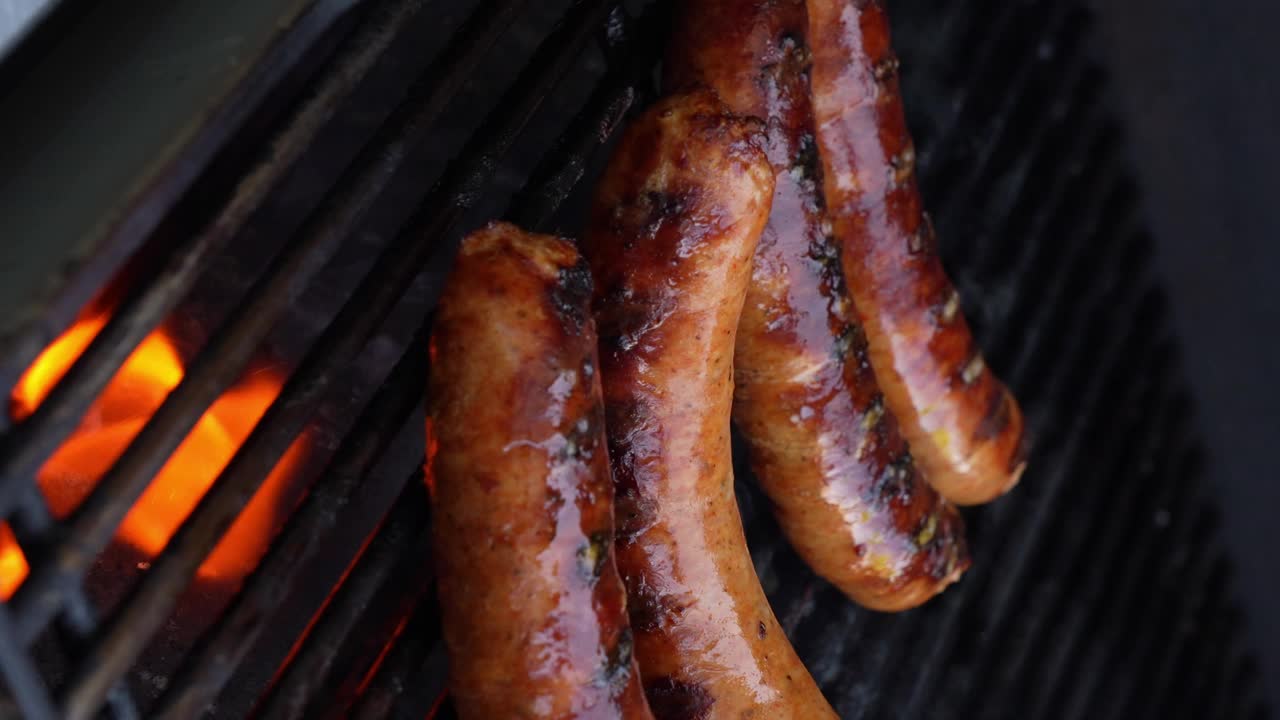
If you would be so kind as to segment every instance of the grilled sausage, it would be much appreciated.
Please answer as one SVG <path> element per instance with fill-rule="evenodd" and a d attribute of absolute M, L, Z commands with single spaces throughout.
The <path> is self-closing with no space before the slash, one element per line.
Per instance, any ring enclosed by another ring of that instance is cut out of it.
<path fill-rule="evenodd" d="M 891 411 L 895 414 L 925 476 L 943 495 L 960 504 L 983 503 L 1011 489 L 1024 469 L 1026 453 L 1021 412 L 1010 392 L 988 369 L 960 311 L 960 300 L 937 256 L 932 226 L 923 208 L 914 173 L 915 154 L 905 121 L 897 77 L 898 62 L 890 46 L 888 21 L 881 0 L 809 0 L 808 5 L 812 63 L 812 90 L 818 151 L 823 163 L 825 193 L 835 234 L 841 244 L 844 271 L 869 342 L 871 362 Z"/>
<path fill-rule="evenodd" d="M 601 358 L 610 449 L 618 495 L 618 562 L 627 590 L 637 654 L 651 706 L 660 720 L 719 718 L 772 720 L 836 718 L 788 642 L 767 601 L 754 570 L 735 501 L 729 441 L 734 337 L 750 274 L 752 254 L 767 217 L 774 184 L 772 171 L 759 146 L 759 125 L 731 117 L 711 93 L 705 92 L 666 99 L 648 111 L 625 133 L 597 191 L 585 246 L 597 284 L 595 308 L 601 339 Z"/>
<path fill-rule="evenodd" d="M 553 237 L 526 234 L 511 225 L 493 224 L 467 238 L 440 303 L 431 346 L 432 365 L 427 422 L 428 480 L 434 507 L 433 533 L 444 634 L 451 661 L 451 687 L 461 719 L 527 718 L 652 718 L 641 689 L 625 607 L 625 594 L 613 559 L 613 490 L 606 452 L 594 325 L 589 313 L 590 275 L 574 246 Z"/>
<path fill-rule="evenodd" d="M 868 364 L 865 341 L 847 296 L 835 241 L 827 234 L 819 164 L 815 150 L 808 82 L 807 17 L 803 0 L 688 0 L 682 7 L 667 66 L 669 85 L 705 84 L 715 90 L 733 112 L 767 119 L 767 151 L 777 180 L 771 215 L 758 249 L 736 342 L 734 418 L 748 441 L 752 465 L 790 542 L 812 568 L 858 603 L 877 610 L 901 610 L 919 605 L 957 579 L 968 563 L 962 520 L 954 506 L 941 499 L 920 477 Z"/>

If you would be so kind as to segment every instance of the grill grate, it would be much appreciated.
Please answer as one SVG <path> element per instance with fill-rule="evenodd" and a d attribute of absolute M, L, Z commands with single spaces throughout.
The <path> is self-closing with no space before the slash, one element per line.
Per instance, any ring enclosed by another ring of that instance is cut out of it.
<path fill-rule="evenodd" d="M 966 580 L 923 609 L 892 617 L 861 611 L 806 571 L 780 537 L 741 461 L 739 495 L 756 566 L 783 625 L 830 699 L 844 718 L 1003 717 L 1265 717 L 1211 503 L 1202 495 L 1198 445 L 1159 289 L 1147 270 L 1150 245 L 1122 158 L 1123 141 L 1105 110 L 1101 74 L 1087 55 L 1089 14 L 1069 0 L 980 1 L 896 0 L 893 11 L 925 197 L 933 209 L 945 257 L 989 360 L 1022 398 L 1036 443 L 1024 484 L 1007 499 L 967 512 L 976 561 Z M 666 7 L 628 13 L 603 0 L 552 3 L 565 13 L 500 99 L 425 196 L 405 168 L 426 139 L 448 134 L 449 112 L 502 39 L 518 45 L 530 13 L 549 11 L 522 0 L 479 0 L 446 48 L 420 75 L 195 359 L 183 380 L 84 504 L 67 521 L 55 521 L 30 478 L 69 433 L 130 352 L 190 292 L 208 260 L 237 239 L 305 157 L 324 152 L 323 130 L 380 71 L 380 62 L 440 0 L 364 0 L 345 38 L 211 219 L 147 283 L 139 284 L 38 412 L 0 438 L 0 513 L 11 520 L 33 571 L 11 604 L 0 607 L 0 662 L 12 702 L 30 718 L 113 716 L 193 717 L 237 682 L 282 597 L 299 585 L 305 559 L 319 555 L 405 427 L 413 428 L 424 383 L 427 323 L 416 331 L 258 567 L 158 697 L 134 696 L 128 675 L 220 536 L 352 361 L 405 297 L 421 270 L 436 278 L 448 267 L 456 239 L 510 176 L 528 178 L 506 215 L 530 228 L 576 230 L 592 177 L 619 122 L 649 91 Z M 252 688 L 263 717 L 300 717 L 340 706 L 358 718 L 448 716 L 442 649 L 425 549 L 426 510 L 417 455 L 398 458 L 400 495 L 367 547 L 349 549 L 354 560 L 331 599 L 317 598 L 307 615 L 323 609 L 276 677 Z M 210 403 L 237 377 L 280 316 L 389 194 L 408 194 L 420 210 L 400 223 L 371 269 L 306 354 L 272 407 L 168 546 L 120 605 L 101 619 L 83 592 L 85 574 L 139 494 Z M 542 161 L 526 174 L 530 126 L 564 120 L 544 106 L 562 84 L 591 91 Z M 76 663 L 65 680 L 46 685 L 29 649 L 48 638 Z M 408 301 L 423 316 L 438 282 Z M 609 63 L 602 78 L 592 60 L 594 37 Z M 215 715 L 248 710 L 230 702 Z"/>

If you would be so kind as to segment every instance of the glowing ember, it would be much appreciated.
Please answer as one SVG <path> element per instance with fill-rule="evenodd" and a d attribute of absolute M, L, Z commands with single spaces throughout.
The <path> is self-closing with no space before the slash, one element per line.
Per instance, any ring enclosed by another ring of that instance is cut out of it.
<path fill-rule="evenodd" d="M 173 344 L 163 331 L 156 331 L 134 351 L 87 414 L 81 426 L 38 472 L 38 482 L 55 516 L 68 516 L 84 499 L 183 376 L 183 365 Z M 279 392 L 282 378 L 273 373 L 258 371 L 227 392 L 206 412 L 126 517 L 115 538 L 152 558 L 159 553 L 219 474 Z M 277 506 L 302 453 L 301 440 L 290 449 L 199 571 L 201 578 L 240 578 L 255 567 L 274 530 Z M 105 315 L 80 321 L 46 349 L 20 379 L 11 396 L 11 415 L 18 421 L 30 415 L 105 324 Z M 0 526 L 0 598 L 8 599 L 27 576 L 28 566 L 8 526 Z"/>
<path fill-rule="evenodd" d="M 0 526 L 0 596 L 7 600 L 13 594 L 30 571 L 25 557 L 17 545 L 16 540 L 9 526 L 5 524 Z"/>

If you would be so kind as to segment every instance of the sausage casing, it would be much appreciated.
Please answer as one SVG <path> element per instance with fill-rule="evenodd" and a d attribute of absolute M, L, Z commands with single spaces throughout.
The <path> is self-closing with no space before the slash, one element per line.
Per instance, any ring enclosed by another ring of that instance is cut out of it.
<path fill-rule="evenodd" d="M 575 248 L 561 239 L 527 234 L 512 225 L 494 224 L 467 237 L 440 303 L 431 344 L 432 367 L 428 404 L 428 479 L 434 510 L 433 532 L 444 635 L 451 658 L 451 689 L 461 718 L 651 718 L 639 683 L 621 583 L 613 556 L 613 489 L 606 451 L 594 325 L 589 312 L 590 274 Z"/>
<path fill-rule="evenodd" d="M 646 112 L 626 131 L 598 189 L 587 233 L 586 249 L 597 285 L 595 307 L 601 340 L 601 358 L 610 449 L 618 495 L 618 563 L 626 585 L 638 660 L 654 716 L 664 720 L 703 718 L 815 719 L 836 717 L 790 645 L 766 600 L 748 553 L 734 494 L 729 438 L 734 338 L 750 274 L 752 254 L 766 220 L 774 187 L 773 172 L 759 146 L 759 125 L 730 116 L 710 92 L 668 98 Z"/>
<path fill-rule="evenodd" d="M 932 226 L 922 206 L 915 176 L 915 154 L 906 124 L 897 78 L 898 62 L 891 49 L 887 16 L 881 0 L 808 0 L 812 56 L 812 89 L 819 153 L 824 165 L 824 186 L 835 234 L 841 243 L 844 271 L 867 334 L 872 364 L 885 395 L 927 479 L 954 503 L 973 504 L 989 501 L 1015 485 L 1026 463 L 1022 412 L 1013 396 L 988 368 L 960 310 L 960 300 L 936 253 Z"/>
<path fill-rule="evenodd" d="M 803 0 L 689 0 L 682 5 L 667 67 L 669 85 L 712 87 L 733 112 L 766 119 L 767 150 L 777 181 L 770 219 L 759 245 L 736 342 L 734 419 L 749 443 L 752 466 L 788 539 L 809 565 L 858 603 L 878 610 L 901 610 L 921 604 L 959 577 L 968 563 L 962 520 L 954 507 L 941 498 L 921 479 L 892 414 L 887 410 L 867 358 L 866 345 L 844 285 L 837 244 L 830 234 L 823 201 L 808 83 L 807 16 Z"/>

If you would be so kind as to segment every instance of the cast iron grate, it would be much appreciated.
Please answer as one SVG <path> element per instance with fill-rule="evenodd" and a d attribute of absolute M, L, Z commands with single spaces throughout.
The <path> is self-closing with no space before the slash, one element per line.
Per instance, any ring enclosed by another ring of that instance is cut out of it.
<path fill-rule="evenodd" d="M 532 228 L 577 231 L 592 177 L 619 119 L 648 96 L 663 25 L 663 6 L 620 11 L 604 0 L 541 4 L 512 0 L 449 3 L 424 0 L 364 0 L 347 21 L 345 37 L 262 145 L 261 154 L 161 270 L 132 289 L 105 330 L 35 414 L 0 440 L 0 513 L 10 520 L 32 565 L 31 577 L 0 613 L 0 660 L 11 703 L 27 717 L 192 717 L 214 702 L 216 715 L 311 716 L 341 708 L 360 718 L 446 716 L 444 664 L 424 541 L 428 519 L 417 454 L 402 459 L 399 497 L 358 559 L 279 673 L 243 682 L 276 605 L 299 581 L 299 567 L 337 527 L 400 431 L 414 425 L 424 382 L 426 324 L 402 338 L 402 358 L 372 395 L 255 573 L 159 692 L 139 692 L 132 670 L 217 539 L 389 315 L 403 302 L 425 318 L 457 238 L 519 186 L 506 215 Z M 1202 493 L 1195 431 L 1158 287 L 1147 271 L 1149 250 L 1135 193 L 1122 162 L 1122 139 L 1106 111 L 1102 76 L 1087 54 L 1089 15 L 1070 0 L 895 1 L 892 10 L 926 199 L 933 209 L 945 257 L 990 360 L 1022 397 L 1037 441 L 1028 477 L 1012 496 L 967 514 L 977 556 L 965 581 L 922 610 L 891 617 L 858 610 L 810 575 L 784 545 L 740 463 L 740 498 L 757 567 L 781 621 L 843 718 L 1006 717 L 1264 717 L 1210 502 Z M 33 473 L 68 434 L 132 348 L 173 310 L 211 258 L 237 239 L 307 157 L 327 152 L 322 130 L 351 107 L 357 88 L 379 74 L 381 58 L 424 26 L 411 21 L 446 5 L 470 8 L 465 22 L 358 150 L 193 362 L 185 378 L 84 504 L 65 521 L 54 520 L 32 481 Z M 355 233 L 376 222 L 382 198 L 405 194 L 418 211 L 389 221 L 392 239 L 290 377 L 282 393 L 184 526 L 119 605 L 102 613 L 84 595 L 84 576 L 132 503 L 209 404 L 236 378 L 276 320 Z M 525 67 L 473 128 L 447 112 L 487 59 L 537 43 Z M 404 169 L 425 139 L 469 137 L 430 190 Z M 50 644 L 72 661 L 67 672 L 51 674 L 33 652 Z M 563 9 L 562 21 L 545 36 L 529 18 Z M 536 167 L 545 126 L 562 135 Z M 412 294 L 420 273 L 437 281 Z"/>

